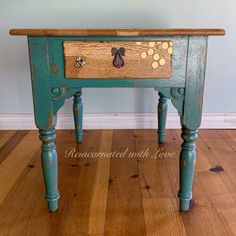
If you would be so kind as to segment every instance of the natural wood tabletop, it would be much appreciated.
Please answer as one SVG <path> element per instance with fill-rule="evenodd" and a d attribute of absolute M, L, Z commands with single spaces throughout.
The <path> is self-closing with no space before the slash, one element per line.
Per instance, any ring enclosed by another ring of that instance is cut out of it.
<path fill-rule="evenodd" d="M 225 29 L 170 29 L 172 28 L 164 29 L 78 29 L 74 28 L 62 29 L 56 28 L 58 29 L 38 29 L 11 29 L 9 33 L 12 35 L 17 35 L 40 36 L 221 36 L 225 35 Z"/>

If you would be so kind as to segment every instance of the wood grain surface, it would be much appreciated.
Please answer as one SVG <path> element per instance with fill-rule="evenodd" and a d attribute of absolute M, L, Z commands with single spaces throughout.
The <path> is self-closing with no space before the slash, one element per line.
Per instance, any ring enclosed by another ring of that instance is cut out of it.
<path fill-rule="evenodd" d="M 191 29 L 153 29 L 78 29 L 74 28 L 60 29 L 61 28 L 53 29 L 44 29 L 36 28 L 34 29 L 12 29 L 8 32 L 12 35 L 18 35 L 41 36 L 186 36 L 190 35 L 199 36 L 197 35 L 206 36 L 221 36 L 225 35 L 225 31 L 222 29 L 199 29 L 195 28 Z"/>
<path fill-rule="evenodd" d="M 182 142 L 179 130 L 167 130 L 165 146 L 158 146 L 156 138 L 156 130 L 89 130 L 85 132 L 83 144 L 77 144 L 74 139 L 74 130 L 58 130 L 57 135 L 57 143 L 59 159 L 59 184 L 61 196 L 59 210 L 55 213 L 49 213 L 43 195 L 44 190 L 40 159 L 40 144 L 37 131 L 0 131 L 0 142 L 3 146 L 0 150 L 0 157 L 3 152 L 6 157 L 0 164 L 0 235 L 43 235 L 92 235 L 96 236 L 109 235 L 114 236 L 122 235 L 126 236 L 133 235 L 151 236 L 168 235 L 180 236 L 187 235 L 195 236 L 224 235 L 236 236 L 236 189 L 235 185 L 236 177 L 235 167 L 236 143 L 236 130 L 200 130 L 197 142 L 197 154 L 196 172 L 193 190 L 193 207 L 187 212 L 179 212 L 177 195 L 179 177 L 178 168 L 180 146 Z M 69 148 L 75 148 L 77 152 L 83 153 L 96 152 L 124 152 L 128 147 L 128 151 L 123 158 L 111 157 L 90 158 L 86 157 L 69 158 L 65 156 L 65 151 Z M 158 150 L 163 153 L 173 152 L 174 156 L 170 158 L 159 157 L 153 158 Z M 129 156 L 129 153 L 138 153 L 149 148 L 149 155 L 145 157 Z M 220 172 L 211 171 L 210 169 L 217 166 L 222 167 Z M 12 149 L 11 153 L 4 151 Z M 14 135 L 16 139 L 13 143 Z"/>
<path fill-rule="evenodd" d="M 64 41 L 65 76 L 67 78 L 170 78 L 172 75 L 172 62 L 173 42 L 169 41 L 154 41 L 150 42 L 146 41 L 139 42 L 133 41 L 115 41 L 117 42 L 111 41 L 96 42 L 88 41 Z M 111 52 L 112 48 L 119 49 L 123 47 L 125 50 L 125 55 L 121 57 L 124 61 L 124 66 L 120 68 L 115 67 L 113 64 L 114 57 Z M 81 57 L 86 63 L 83 67 L 77 68 L 74 65 L 77 57 Z"/>

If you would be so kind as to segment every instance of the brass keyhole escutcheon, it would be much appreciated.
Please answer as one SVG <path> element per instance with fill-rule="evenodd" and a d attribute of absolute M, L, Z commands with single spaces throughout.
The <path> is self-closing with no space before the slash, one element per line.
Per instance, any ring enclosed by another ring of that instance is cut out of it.
<path fill-rule="evenodd" d="M 113 64 L 116 68 L 120 68 L 124 66 L 124 61 L 122 57 L 123 56 L 125 56 L 125 49 L 122 47 L 118 49 L 117 48 L 113 48 L 111 49 L 112 55 L 113 57 L 114 55 Z"/>

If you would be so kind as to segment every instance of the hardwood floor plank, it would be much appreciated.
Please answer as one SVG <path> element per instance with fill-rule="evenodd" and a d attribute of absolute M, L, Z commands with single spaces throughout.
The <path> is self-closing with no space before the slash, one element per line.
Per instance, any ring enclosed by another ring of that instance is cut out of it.
<path fill-rule="evenodd" d="M 0 204 L 1 204 L 23 171 L 25 167 L 32 157 L 40 147 L 40 142 L 36 140 L 36 137 L 38 137 L 38 133 L 34 131 L 30 131 L 16 147 L 12 147 L 14 148 L 5 160 L 1 163 L 0 168 Z M 32 145 L 32 140 L 35 140 L 34 145 Z"/>
<path fill-rule="evenodd" d="M 219 130 L 217 131 L 219 134 L 225 141 L 226 143 L 227 141 L 228 145 L 230 145 L 233 150 L 236 151 L 236 130 Z"/>
<path fill-rule="evenodd" d="M 196 178 L 199 183 L 199 186 L 202 191 L 204 196 L 196 196 L 199 200 L 195 203 L 204 207 L 208 207 L 211 206 L 212 210 L 211 210 L 214 215 L 210 216 L 215 219 L 219 219 L 221 223 L 216 221 L 217 228 L 214 230 L 216 230 L 215 234 L 218 235 L 233 235 L 233 231 L 227 223 L 222 214 L 219 210 L 219 206 L 215 200 L 215 198 L 220 198 L 224 195 L 227 194 L 227 189 L 224 184 L 224 183 L 217 173 L 214 173 L 207 171 L 196 172 Z M 231 204 L 233 208 L 236 209 L 236 205 Z M 210 222 L 212 223 L 212 219 Z M 220 223 L 220 227 L 219 226 Z"/>
<path fill-rule="evenodd" d="M 231 194 L 226 194 L 228 193 L 224 194 L 212 196 L 211 195 L 211 200 L 212 200 L 215 207 L 216 207 L 217 211 L 220 216 L 225 228 L 226 228 L 229 235 L 236 235 L 236 207 L 235 202 Z"/>
<path fill-rule="evenodd" d="M 235 130 L 218 130 L 219 135 L 223 138 L 226 143 L 235 151 L 235 157 L 236 155 L 236 134 Z M 220 177 L 224 183 L 228 191 L 229 194 L 230 192 L 233 197 L 235 202 L 236 202 L 236 184 L 232 179 L 231 181 L 230 177 L 226 171 L 221 171 L 220 173 Z"/>
<path fill-rule="evenodd" d="M 209 170 L 215 167 L 220 166 L 220 164 L 216 157 L 212 151 L 212 148 L 208 146 L 204 139 L 204 135 L 203 137 L 199 136 L 198 140 L 197 149 L 197 154 L 196 172 L 198 175 L 203 177 L 202 185 L 203 185 L 207 188 L 208 192 L 212 195 L 216 195 L 217 193 L 221 194 L 222 193 L 236 193 L 236 188 L 234 184 L 230 179 L 226 172 L 222 169 L 222 171 L 216 171 L 216 172 Z M 205 181 L 209 178 L 210 178 L 212 179 L 212 184 L 209 184 L 210 181 Z M 199 167 L 198 163 L 201 162 L 200 167 Z M 206 179 L 204 179 L 204 176 L 206 176 Z M 211 132 L 210 129 L 209 132 Z M 201 160 L 204 159 L 204 161 Z"/>
<path fill-rule="evenodd" d="M 36 152 L 36 153 L 25 167 L 22 173 L 19 177 L 14 185 L 9 192 L 4 200 L 0 206 L 0 235 L 21 235 L 28 222 L 37 203 L 38 202 L 39 194 L 42 194 L 39 189 L 41 182 L 41 169 L 41 165 L 39 157 L 40 151 Z"/>
<path fill-rule="evenodd" d="M 63 135 L 58 135 L 58 140 L 59 169 L 59 186 L 61 194 L 59 210 L 54 214 L 48 214 L 52 217 L 47 217 L 48 212 L 42 203 L 36 207 L 35 211 L 31 218 L 30 222 L 27 227 L 29 230 L 23 233 L 26 235 L 34 235 L 42 224 L 43 225 L 44 235 L 102 235 L 99 231 L 104 231 L 104 223 L 106 207 L 106 193 L 108 188 L 109 166 L 109 158 L 100 159 L 98 158 L 65 158 L 64 153 L 67 148 L 76 148 L 77 151 L 84 152 L 108 152 L 111 147 L 112 137 L 112 131 L 92 131 L 86 132 L 84 137 L 85 141 L 81 144 L 77 145 L 74 139 L 74 133 L 70 131 L 70 133 L 63 131 Z M 49 221 L 51 225 L 47 225 Z M 59 224 L 59 228 L 55 226 Z M 49 229 L 53 227 L 53 231 Z M 45 216 L 41 218 L 42 214 Z"/>
<path fill-rule="evenodd" d="M 235 202 L 236 202 L 236 183 L 232 180 L 230 178 L 226 171 L 222 171 L 221 173 L 220 171 L 220 177 L 224 183 L 224 184 L 228 191 L 229 194 L 230 192 L 232 196 Z M 231 148 L 236 152 L 236 138 L 236 134 L 235 130 L 218 130 L 218 132 L 220 135 Z M 235 157 L 236 155 L 236 153 L 235 152 Z"/>
<path fill-rule="evenodd" d="M 30 131 L 20 140 L 21 133 L 9 132 L 0 133 L 0 143 L 4 143 L 5 157 L 0 166 L 0 235 L 20 235 L 25 236 L 37 235 L 62 236 L 89 235 L 93 236 L 112 235 L 150 236 L 161 235 L 189 235 L 194 236 L 203 235 L 236 235 L 236 175 L 235 171 L 236 161 L 236 131 L 220 130 L 200 130 L 200 135 L 197 141 L 197 160 L 193 191 L 193 207 L 187 212 L 179 212 L 177 194 L 179 186 L 179 156 L 180 146 L 182 142 L 179 130 L 167 130 L 165 144 L 160 151 L 175 154 L 170 158 L 153 157 L 159 147 L 156 141 L 156 130 L 90 130 L 85 132 L 83 144 L 76 144 L 73 130 L 59 130 L 57 134 L 56 144 L 57 143 L 59 166 L 59 187 L 61 195 L 59 209 L 56 213 L 49 213 L 44 198 L 44 187 L 41 169 L 40 152 L 40 143 L 37 131 Z M 100 158 L 83 157 L 67 158 L 65 152 L 73 148 L 79 153 L 127 152 L 124 157 Z M 144 158 L 134 156 L 148 148 L 148 157 Z M 222 171 L 217 172 L 209 171 L 211 167 L 222 166 Z M 132 153 L 132 157 L 127 157 Z"/>
<path fill-rule="evenodd" d="M 12 134 L 5 143 L 5 145 L 1 146 L 0 149 L 0 165 L 12 151 L 21 141 L 28 133 L 30 131 L 26 131 L 20 130 L 22 131 L 17 131 Z M 8 136 L 10 135 L 5 135 Z"/>
<path fill-rule="evenodd" d="M 178 147 L 176 141 L 176 133 L 171 130 L 167 130 L 167 135 L 164 146 L 159 147 L 160 151 L 156 156 L 157 156 L 158 163 L 156 163 L 158 167 L 157 171 L 164 173 L 164 178 L 154 180 L 156 183 L 160 181 L 165 189 L 166 195 L 160 194 L 156 194 L 156 198 L 146 198 L 145 195 L 143 199 L 145 222 L 147 235 L 181 235 L 186 235 L 186 231 L 181 217 L 178 209 L 178 205 L 177 192 L 173 189 L 178 189 L 178 178 L 174 177 L 173 173 L 169 173 L 169 169 L 171 168 L 171 172 L 174 171 L 175 174 L 178 175 L 178 166 L 175 164 L 178 159 L 179 153 Z M 158 146 L 157 142 L 155 137 L 153 135 L 153 140 L 155 140 L 155 145 Z M 152 169 L 151 165 L 146 169 L 148 174 L 148 169 Z M 165 154 L 165 156 L 159 155 L 161 153 Z M 142 145 L 140 141 L 140 145 Z M 154 175 L 158 175 L 157 173 Z"/>
<path fill-rule="evenodd" d="M 59 161 L 59 186 L 61 195 L 60 200 L 59 209 L 55 214 L 50 214 L 47 210 L 45 204 L 41 203 L 36 206 L 26 230 L 24 231 L 24 235 L 32 235 L 37 234 L 41 229 L 42 235 L 88 235 L 89 229 L 89 222 L 91 202 L 93 191 L 94 178 L 96 174 L 97 162 L 97 158 L 65 157 L 65 150 L 75 148 L 77 152 L 82 152 L 99 151 L 101 131 L 91 131 L 85 132 L 83 144 L 76 144 L 75 139 L 74 132 L 70 131 L 64 131 L 58 135 L 57 141 Z"/>
<path fill-rule="evenodd" d="M 110 176 L 108 194 L 107 207 L 106 220 L 105 231 L 105 235 L 129 235 L 142 236 L 146 235 L 141 195 L 140 184 L 140 180 L 139 173 L 137 165 L 137 159 L 133 157 L 127 157 L 130 153 L 135 151 L 134 131 L 130 130 L 114 130 L 113 139 L 112 152 L 125 152 L 126 148 L 129 151 L 122 157 L 112 157 L 111 159 Z"/>
<path fill-rule="evenodd" d="M 236 183 L 236 173 L 233 167 L 231 166 L 236 166 L 236 160 L 235 156 L 236 154 L 233 148 L 229 145 L 227 143 L 220 135 L 217 130 L 202 130 L 200 135 L 204 141 L 206 146 L 211 150 L 219 164 L 225 170 L 227 174 L 233 182 L 234 183 Z"/>
<path fill-rule="evenodd" d="M 236 188 L 234 182 L 230 178 L 227 171 L 223 168 L 220 172 L 206 171 L 198 173 L 201 182 L 204 188 L 215 208 L 222 221 L 225 228 L 230 235 L 234 234 L 236 228 L 234 225 L 236 223 L 234 219 L 236 217 L 228 218 L 226 213 L 229 211 L 229 204 L 231 210 L 232 216 L 235 215 L 236 205 L 233 194 L 236 193 Z M 227 139 L 223 133 L 221 136 L 219 133 L 222 133 L 222 131 L 209 131 L 211 130 L 202 132 L 202 137 L 205 141 L 209 151 L 204 153 L 207 158 L 213 156 L 217 159 L 219 159 L 219 163 L 222 162 L 221 157 L 217 156 L 220 155 L 215 150 L 219 149 L 218 143 L 209 141 L 212 139 L 215 140 L 215 133 L 218 133 L 218 138 L 221 139 L 221 145 L 222 149 L 230 150 L 230 145 L 226 141 Z M 227 165 L 227 159 L 223 163 Z M 222 208 L 225 203 L 225 209 Z"/>
<path fill-rule="evenodd" d="M 236 188 L 234 168 L 231 167 L 235 166 L 235 159 L 236 153 L 231 145 L 233 144 L 233 140 L 229 141 L 231 137 L 227 135 L 227 132 L 221 131 L 216 131 L 212 130 L 208 132 L 203 131 L 203 137 L 205 144 L 205 145 L 210 152 L 206 152 L 205 154 L 207 159 L 209 159 L 209 157 L 214 156 L 217 162 L 216 165 L 212 165 L 212 167 L 219 166 L 221 167 L 221 171 L 214 173 L 217 173 L 218 178 L 220 178 L 224 185 L 227 190 L 226 193 L 236 193 Z M 215 142 L 215 137 L 217 137 L 217 139 Z M 221 148 L 219 146 L 220 144 Z M 226 141 L 228 140 L 229 142 Z"/>
<path fill-rule="evenodd" d="M 174 154 L 173 155 L 172 158 L 166 158 L 164 159 L 167 171 L 171 184 L 173 191 L 176 197 L 177 197 L 178 192 L 179 188 L 179 155 L 181 147 L 181 144 L 180 137 L 177 135 L 175 130 L 167 130 L 166 133 L 166 141 L 163 148 L 163 152 L 170 153 Z"/>
<path fill-rule="evenodd" d="M 157 138 L 156 130 L 135 130 L 135 134 L 136 150 L 138 152 L 143 152 L 142 157 L 138 158 L 138 165 L 140 177 L 141 184 L 142 198 L 152 198 L 159 197 L 163 198 L 168 197 L 173 197 L 177 195 L 174 193 L 170 182 L 165 163 L 165 158 L 169 158 L 162 155 L 166 154 L 162 147 L 158 145 Z"/>
<path fill-rule="evenodd" d="M 110 162 L 111 158 L 103 157 L 99 157 L 97 163 L 97 167 L 94 186 L 93 189 L 94 190 L 93 195 L 91 200 L 91 204 L 89 216 L 89 229 L 88 231 L 89 235 L 104 235 L 105 231 L 105 221 L 107 201 L 108 188 L 110 171 Z M 112 137 L 113 133 L 112 129 L 107 131 L 102 131 L 101 136 L 101 143 L 99 149 L 99 153 L 103 153 L 103 152 L 107 153 L 111 152 L 112 146 Z"/>
<path fill-rule="evenodd" d="M 14 130 L 0 130 L 0 148 L 14 135 L 16 131 Z"/>
<path fill-rule="evenodd" d="M 187 212 L 182 212 L 181 215 L 186 231 L 187 235 L 227 235 L 227 233 L 222 222 L 207 194 L 206 194 L 204 190 L 202 192 L 203 187 L 197 175 L 195 175 L 193 186 L 193 207 Z M 171 159 L 172 160 L 166 159 L 166 162 L 170 178 L 172 182 L 173 187 L 177 194 L 179 186 L 178 177 L 179 179 L 179 159 L 177 154 L 177 158 Z M 169 147 L 169 145 L 167 150 L 172 151 L 170 150 L 175 150 L 176 153 L 180 151 L 180 147 L 182 143 L 182 140 L 179 134 L 179 131 L 171 130 L 167 134 L 167 140 L 171 140 L 175 142 Z M 197 162 L 201 157 L 202 159 L 204 154 L 198 155 L 199 151 L 199 147 L 198 146 L 197 155 Z"/>
<path fill-rule="evenodd" d="M 160 236 L 158 235 L 164 236 L 162 235 L 169 236 L 183 236 L 187 235 L 186 232 L 182 219 L 178 210 L 177 198 L 144 198 L 143 201 L 144 207 L 144 211 L 146 230 L 148 236 Z"/>
<path fill-rule="evenodd" d="M 68 206 L 68 211 L 67 215 L 65 219 L 65 226 L 63 230 L 63 235 L 88 235 L 89 229 L 89 222 L 91 207 L 91 203 L 93 198 L 93 194 L 97 194 L 94 191 L 95 181 L 98 164 L 98 158 L 87 157 L 89 158 L 83 157 L 85 158 L 78 158 L 77 162 L 81 167 L 77 176 L 77 180 L 73 187 L 74 191 L 74 196 L 71 200 Z M 101 131 L 94 130 L 92 131 L 86 132 L 83 139 L 84 139 L 81 150 L 82 153 L 89 152 L 98 152 L 100 147 L 101 139 Z"/>
<path fill-rule="evenodd" d="M 73 131 L 65 130 L 61 131 L 57 131 L 57 139 L 56 139 L 58 155 L 59 167 L 59 189 L 61 194 L 59 204 L 59 210 L 55 213 L 50 213 L 47 208 L 46 202 L 44 196 L 44 186 L 43 182 L 42 173 L 40 173 L 40 184 L 38 188 L 37 197 L 38 200 L 33 211 L 29 220 L 21 236 L 30 235 L 62 235 L 63 230 L 65 226 L 65 220 L 67 215 L 68 205 L 69 205 L 74 193 L 74 189 L 72 186 L 77 183 L 78 170 L 80 167 L 77 163 L 78 159 L 65 158 L 65 149 L 74 147 L 80 149 L 81 146 L 76 147 L 77 145 L 74 141 L 75 139 Z M 38 157 L 40 161 L 40 154 Z"/>
<path fill-rule="evenodd" d="M 204 135 L 202 138 L 200 135 L 199 140 L 200 140 L 198 144 L 199 150 L 198 154 L 200 153 L 199 159 L 204 159 L 209 164 L 203 169 L 197 169 L 198 176 L 202 176 L 202 183 L 210 194 L 213 195 L 234 192 L 236 193 L 236 188 L 233 182 L 232 182 L 227 174 L 227 172 L 223 169 L 220 171 L 213 171 L 211 170 L 215 167 L 220 166 L 220 162 L 217 160 L 217 156 L 212 152 L 212 147 L 208 146 L 208 145 L 204 140 Z"/>

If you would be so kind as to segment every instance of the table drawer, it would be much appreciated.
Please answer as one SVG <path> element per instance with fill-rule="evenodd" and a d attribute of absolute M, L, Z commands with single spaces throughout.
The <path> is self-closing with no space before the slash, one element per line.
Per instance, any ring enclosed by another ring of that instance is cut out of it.
<path fill-rule="evenodd" d="M 138 42 L 134 41 L 64 41 L 65 77 L 68 78 L 99 78 L 97 79 L 106 78 L 146 78 L 167 79 L 172 77 L 172 63 L 173 41 L 158 41 L 142 41 Z"/>

